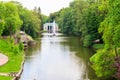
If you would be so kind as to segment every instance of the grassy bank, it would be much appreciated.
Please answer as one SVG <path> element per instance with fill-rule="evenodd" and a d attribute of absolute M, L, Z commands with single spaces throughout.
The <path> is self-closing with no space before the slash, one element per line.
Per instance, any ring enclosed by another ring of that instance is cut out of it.
<path fill-rule="evenodd" d="M 3 80 L 11 80 L 13 78 L 11 77 L 0 76 L 0 79 Z"/>
<path fill-rule="evenodd" d="M 8 63 L 2 66 L 0 66 L 0 73 L 4 73 L 17 72 L 20 70 L 21 63 L 23 59 L 23 50 L 21 48 L 20 44 L 14 44 L 14 41 L 10 39 L 4 39 L 6 40 L 0 39 L 0 53 L 2 53 L 8 56 L 9 60 Z M 8 77 L 0 76 L 0 80 L 11 80 L 12 78 L 13 77 Z"/>
<path fill-rule="evenodd" d="M 104 46 L 104 44 L 94 44 L 93 47 L 95 49 L 102 49 Z"/>

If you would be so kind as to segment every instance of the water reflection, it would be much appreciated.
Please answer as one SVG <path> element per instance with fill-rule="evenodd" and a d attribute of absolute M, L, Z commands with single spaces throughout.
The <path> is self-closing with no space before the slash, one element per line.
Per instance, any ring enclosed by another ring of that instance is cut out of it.
<path fill-rule="evenodd" d="M 93 52 L 91 49 L 87 49 L 87 48 L 80 47 L 80 39 L 76 37 L 74 37 L 54 36 L 53 37 L 48 35 L 44 34 L 42 38 L 39 39 L 37 45 L 30 47 L 26 52 L 26 59 L 24 67 L 24 71 L 23 72 L 20 80 L 35 80 L 33 79 L 40 80 L 92 80 L 96 78 L 95 74 L 94 73 L 90 67 L 89 64 L 89 59 Z"/>

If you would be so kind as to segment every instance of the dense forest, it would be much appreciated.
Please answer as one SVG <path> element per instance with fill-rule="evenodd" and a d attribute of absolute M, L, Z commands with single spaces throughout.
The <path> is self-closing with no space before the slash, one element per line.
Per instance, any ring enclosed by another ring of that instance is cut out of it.
<path fill-rule="evenodd" d="M 90 61 L 92 62 L 92 66 L 94 70 L 95 70 L 98 77 L 103 77 L 108 78 L 113 77 L 117 79 L 120 79 L 120 40 L 119 31 L 120 33 L 120 8 L 120 0 L 73 0 L 75 1 L 71 2 L 69 7 L 65 8 L 62 9 L 56 12 L 50 14 L 49 19 L 46 21 L 51 22 L 55 19 L 59 26 L 62 33 L 69 35 L 79 36 L 81 39 L 83 46 L 88 47 L 90 47 L 98 42 L 105 45 L 104 46 L 104 47 L 98 50 L 97 51 L 95 55 L 91 57 Z"/>

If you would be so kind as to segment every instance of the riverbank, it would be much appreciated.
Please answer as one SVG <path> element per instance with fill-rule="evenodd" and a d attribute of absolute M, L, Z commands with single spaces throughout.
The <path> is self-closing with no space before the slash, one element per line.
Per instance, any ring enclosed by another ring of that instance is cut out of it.
<path fill-rule="evenodd" d="M 92 47 L 97 50 L 100 49 L 104 48 L 104 44 L 94 44 Z"/>
<path fill-rule="evenodd" d="M 0 39 L 0 52 L 6 55 L 7 57 L 8 55 L 9 61 L 7 63 L 1 66 L 0 67 L 0 73 L 3 73 L 7 75 L 5 76 L 1 75 L 3 76 L 0 75 L 0 79 L 3 80 L 12 80 L 13 78 L 14 77 L 9 74 L 14 73 L 20 72 L 19 71 L 21 67 L 21 64 L 24 58 L 24 54 L 22 53 L 24 53 L 22 49 L 20 48 L 20 44 L 14 44 L 14 41 L 8 38 L 9 39 Z"/>

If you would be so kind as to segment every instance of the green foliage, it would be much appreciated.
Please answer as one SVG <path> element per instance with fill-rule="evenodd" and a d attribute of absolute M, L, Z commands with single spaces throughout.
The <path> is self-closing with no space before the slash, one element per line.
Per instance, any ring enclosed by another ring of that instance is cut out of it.
<path fill-rule="evenodd" d="M 2 33 L 3 32 L 5 23 L 4 18 L 5 5 L 1 2 L 0 3 L 0 37 Z"/>
<path fill-rule="evenodd" d="M 3 32 L 4 28 L 4 26 L 5 22 L 2 20 L 0 20 L 0 37 Z"/>
<path fill-rule="evenodd" d="M 90 60 L 93 64 L 93 66 L 92 66 L 94 70 L 95 70 L 98 77 L 111 77 L 111 74 L 112 76 L 115 72 L 116 71 L 114 67 L 113 66 L 114 62 L 115 64 L 114 60 L 115 54 L 114 55 L 112 51 L 108 51 L 103 49 L 99 49 L 101 50 L 98 50 L 96 54 L 93 56 L 92 56 Z"/>
<path fill-rule="evenodd" d="M 48 19 L 47 18 L 47 22 L 53 22 L 56 18 L 58 16 L 58 12 L 53 12 L 55 13 L 50 13 L 50 15 Z"/>
<path fill-rule="evenodd" d="M 2 51 L 6 50 L 7 51 L 13 52 L 14 54 L 21 53 L 19 52 L 23 51 L 22 48 L 22 44 L 16 44 L 14 44 L 14 39 L 12 39 L 9 37 L 5 40 L 0 40 L 1 46 L 0 47 L 1 49 L 0 50 Z M 20 45 L 21 45 L 21 49 L 20 46 Z"/>
<path fill-rule="evenodd" d="M 103 34 L 102 37 L 105 44 L 104 49 L 98 51 L 97 54 L 94 55 L 91 59 L 91 60 L 93 63 L 93 67 L 95 70 L 97 74 L 97 75 L 101 77 L 102 76 L 108 77 L 114 75 L 115 75 L 115 73 L 120 74 L 119 71 L 118 73 L 116 72 L 120 69 L 116 70 L 114 70 L 118 68 L 113 68 L 112 65 L 116 64 L 114 63 L 118 64 L 120 63 L 115 62 L 115 57 L 116 57 L 120 58 L 117 56 L 119 56 L 120 40 L 119 31 L 120 33 L 120 19 L 117 17 L 120 17 L 119 11 L 120 12 L 119 8 L 120 2 L 119 0 L 102 0 L 102 5 L 100 6 L 101 12 L 102 10 L 105 14 L 105 18 L 103 22 L 102 21 L 99 28 L 99 32 Z M 118 78 L 119 80 L 119 77 Z"/>
<path fill-rule="evenodd" d="M 0 79 L 3 80 L 12 80 L 12 77 L 0 76 Z"/>
<path fill-rule="evenodd" d="M 22 52 L 24 48 L 24 46 L 22 42 L 21 41 L 19 44 L 19 48 Z"/>
<path fill-rule="evenodd" d="M 95 2 L 89 2 L 90 5 L 88 7 L 90 8 L 83 10 L 85 11 L 83 15 L 84 21 L 83 23 L 86 25 L 81 26 L 80 30 L 82 33 L 83 42 L 85 42 L 84 39 L 86 40 L 86 38 L 89 34 L 90 36 L 88 39 L 89 43 L 88 41 L 89 45 L 86 45 L 87 47 L 92 45 L 94 40 L 99 39 L 101 38 L 100 34 L 98 32 L 99 25 L 101 21 L 103 21 L 102 15 L 101 17 L 99 13 L 98 14 L 99 9 L 98 11 L 98 5 L 99 3 L 96 4 Z"/>
<path fill-rule="evenodd" d="M 104 48 L 104 44 L 94 44 L 93 47 L 95 49 L 103 49 Z"/>
<path fill-rule="evenodd" d="M 8 63 L 3 66 L 0 66 L 0 72 L 15 72 L 19 71 L 21 64 L 21 63 L 23 59 L 23 51 L 21 51 L 18 47 L 20 46 L 18 44 L 14 45 L 12 42 L 12 40 L 10 41 L 9 39 L 11 38 L 9 38 L 5 40 L 0 39 L 0 52 L 3 53 L 9 57 L 9 59 Z M 19 50 L 19 54 L 18 52 Z"/>
<path fill-rule="evenodd" d="M 22 23 L 22 22 L 19 17 L 18 10 L 16 5 L 10 2 L 6 2 L 5 4 L 4 2 L 5 7 L 6 7 L 4 15 L 5 19 L 5 28 L 3 32 L 3 35 L 10 35 L 14 34 L 17 30 L 19 30 Z"/>
<path fill-rule="evenodd" d="M 19 52 L 19 47 L 13 47 L 13 50 L 14 54 L 18 54 Z"/>
<path fill-rule="evenodd" d="M 42 23 L 46 23 L 48 19 L 48 16 L 47 16 L 43 14 L 41 15 Z"/>
<path fill-rule="evenodd" d="M 17 1 L 3 2 L 0 1 L 0 37 L 1 35 L 1 34 L 7 36 L 11 35 L 11 36 L 21 29 L 22 30 L 26 32 L 28 34 L 35 38 L 36 37 L 38 32 L 40 32 L 42 24 L 42 19 L 40 7 L 39 7 L 37 11 L 31 11 L 23 8 L 21 4 L 18 2 Z"/>
<path fill-rule="evenodd" d="M 85 18 L 86 10 L 86 9 L 90 8 L 88 7 L 88 3 L 86 1 L 82 0 L 77 0 L 73 1 L 70 5 L 71 10 L 72 8 L 73 16 L 73 20 L 75 24 L 73 25 L 74 27 L 73 26 L 74 33 L 80 35 L 85 33 L 81 32 L 83 31 L 87 32 L 87 29 L 83 30 L 84 27 L 86 27 L 85 21 L 86 22 Z M 82 37 L 83 39 L 83 36 Z"/>
<path fill-rule="evenodd" d="M 120 47 L 120 43 L 119 45 L 120 41 L 119 42 L 120 39 L 119 33 L 120 29 L 120 22 L 119 24 L 120 20 L 118 17 L 120 17 L 119 11 L 120 13 L 119 8 L 120 1 L 116 1 L 118 2 L 114 1 L 113 2 L 110 0 L 108 0 L 107 7 L 108 5 L 108 11 L 109 11 L 106 18 L 105 19 L 101 24 L 100 29 L 99 27 L 99 32 L 103 33 L 103 39 L 105 43 L 111 45 L 112 46 L 113 45 L 117 47 Z"/>
<path fill-rule="evenodd" d="M 31 11 L 25 9 L 21 15 L 21 20 L 23 20 L 23 24 L 21 28 L 21 30 L 26 32 L 26 33 L 30 35 L 34 38 L 38 35 L 37 34 L 40 30 L 40 20 L 36 14 L 35 12 L 31 12 Z"/>
<path fill-rule="evenodd" d="M 87 35 L 87 37 L 86 35 L 83 41 L 83 45 L 86 47 L 90 47 L 92 44 L 91 35 Z"/>
<path fill-rule="evenodd" d="M 62 10 L 60 14 L 61 16 L 60 17 L 62 18 L 59 19 L 59 23 L 61 23 L 60 26 L 61 32 L 65 33 L 66 34 L 73 34 L 73 26 L 74 22 L 72 22 L 72 12 L 70 8 L 66 8 Z"/>

